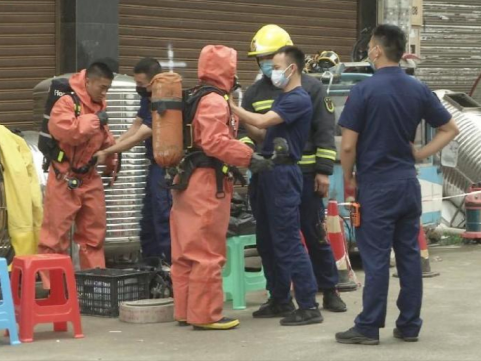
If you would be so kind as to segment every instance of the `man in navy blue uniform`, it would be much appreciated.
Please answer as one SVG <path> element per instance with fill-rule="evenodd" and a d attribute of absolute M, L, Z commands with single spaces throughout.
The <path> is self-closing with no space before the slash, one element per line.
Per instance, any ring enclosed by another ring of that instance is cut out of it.
<path fill-rule="evenodd" d="M 272 83 L 284 91 L 275 100 L 270 111 L 264 114 L 250 112 L 237 106 L 231 100 L 231 106 L 234 113 L 239 116 L 243 123 L 261 129 L 267 129 L 261 154 L 268 159 L 274 154 L 273 141 L 278 137 L 286 139 L 289 147 L 289 155 L 278 160 L 272 170 L 259 173 L 255 201 L 257 227 L 256 232 L 258 252 L 261 256 L 272 300 L 285 309 L 284 318 L 280 320 L 281 325 L 304 325 L 323 322 L 323 318 L 316 302 L 317 284 L 309 257 L 301 242 L 299 207 L 301 200 L 303 178 L 301 170 L 297 165 L 308 137 L 312 119 L 312 103 L 308 93 L 301 87 L 301 72 L 304 66 L 304 53 L 293 45 L 280 48 L 273 59 Z M 295 296 L 299 307 L 296 311 L 290 295 L 291 281 L 294 285 Z"/>
<path fill-rule="evenodd" d="M 381 25 L 374 29 L 369 45 L 369 59 L 375 70 L 373 77 L 358 84 L 351 91 L 338 124 L 343 128 L 341 148 L 341 162 L 344 174 L 344 181 L 357 189 L 357 200 L 360 204 L 361 214 L 361 224 L 356 230 L 356 239 L 365 272 L 365 286 L 363 292 L 363 311 L 356 317 L 354 327 L 345 332 L 337 333 L 336 340 L 341 343 L 373 345 L 379 344 L 379 329 L 385 326 L 389 278 L 390 250 L 394 248 L 401 288 L 397 302 L 400 311 L 393 337 L 406 341 L 417 341 L 422 323 L 420 316 L 422 297 L 422 274 L 418 242 L 421 212 L 421 193 L 414 162 L 433 155 L 449 143 L 458 133 L 458 129 L 450 114 L 426 85 L 407 75 L 398 65 L 406 46 L 405 34 L 398 27 L 391 25 Z M 438 130 L 433 139 L 418 151 L 413 146 L 416 130 L 422 119 Z M 356 175 L 352 175 L 356 164 Z"/>
<path fill-rule="evenodd" d="M 318 285 L 319 290 L 323 293 L 323 309 L 335 312 L 344 312 L 348 309 L 336 290 L 339 279 L 337 267 L 331 247 L 327 240 L 323 224 L 324 218 L 324 207 L 322 198 L 328 196 L 329 182 L 329 175 L 332 175 L 336 158 L 336 152 L 334 136 L 335 122 L 333 102 L 327 95 L 321 81 L 307 74 L 301 74 L 301 84 L 303 88 L 310 96 L 313 107 L 313 113 L 310 132 L 303 151 L 302 157 L 298 163 L 303 175 L 303 190 L 300 207 L 301 227 Z M 275 98 L 282 93 L 282 89 L 274 86 L 271 80 L 272 68 L 272 59 L 277 50 L 286 45 L 294 45 L 289 34 L 282 28 L 273 24 L 268 24 L 258 30 L 251 42 L 251 49 L 247 56 L 255 58 L 262 73 L 262 77 L 248 88 L 244 94 L 241 107 L 251 112 L 260 113 L 266 113 L 270 110 Z M 264 318 L 277 317 L 284 313 L 284 309 L 269 299 L 263 308 L 263 312 L 256 312 L 255 317 Z M 265 131 L 258 131 L 249 127 L 248 132 L 249 137 L 241 137 L 241 141 L 249 145 L 262 144 L 265 136 Z M 257 176 L 253 175 L 249 189 L 250 196 L 256 196 Z"/>
<path fill-rule="evenodd" d="M 149 84 L 153 77 L 162 71 L 161 66 L 157 60 L 152 58 L 144 58 L 139 61 L 134 68 L 134 77 L 137 86 L 136 90 L 141 97 L 139 110 L 136 118 L 129 129 L 118 138 L 115 145 L 98 153 L 111 154 L 126 151 L 145 140 L 146 156 L 150 163 L 146 182 L 145 195 L 143 202 L 142 215 L 140 222 L 140 239 L 143 258 L 150 257 L 160 257 L 169 263 L 171 262 L 171 245 L 169 220 L 172 203 L 171 195 L 169 190 L 161 187 L 165 173 L 163 168 L 156 164 L 153 156 L 152 139 L 152 119 L 150 107 L 152 94 Z"/>

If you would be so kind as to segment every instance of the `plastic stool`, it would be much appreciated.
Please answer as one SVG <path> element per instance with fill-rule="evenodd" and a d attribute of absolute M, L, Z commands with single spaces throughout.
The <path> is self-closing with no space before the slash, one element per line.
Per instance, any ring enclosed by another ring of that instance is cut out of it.
<path fill-rule="evenodd" d="M 18 337 L 17 328 L 11 290 L 10 286 L 10 282 L 8 273 L 7 262 L 5 258 L 0 258 L 0 287 L 2 296 L 0 299 L 0 329 L 7 329 L 10 336 L 10 345 L 16 345 L 20 344 Z"/>
<path fill-rule="evenodd" d="M 233 300 L 233 309 L 237 310 L 246 309 L 245 297 L 247 292 L 265 289 L 266 281 L 263 270 L 256 272 L 246 272 L 245 267 L 244 248 L 247 246 L 256 245 L 256 239 L 255 235 L 244 235 L 227 238 L 227 261 L 223 273 L 223 284 L 225 300 Z"/>
<path fill-rule="evenodd" d="M 32 342 L 35 325 L 42 323 L 54 323 L 54 332 L 67 332 L 67 322 L 72 322 L 75 338 L 83 338 L 81 323 L 73 265 L 69 256 L 56 254 L 44 254 L 40 255 L 15 257 L 12 263 L 12 271 L 11 282 L 14 306 L 19 327 L 20 341 L 25 342 Z M 35 300 L 35 278 L 38 271 L 50 271 L 50 294 L 48 298 Z"/>

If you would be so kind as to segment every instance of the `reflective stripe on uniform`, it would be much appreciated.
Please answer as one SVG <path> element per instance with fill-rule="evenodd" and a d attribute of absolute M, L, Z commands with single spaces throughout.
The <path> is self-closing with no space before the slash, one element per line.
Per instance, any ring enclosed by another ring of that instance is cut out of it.
<path fill-rule="evenodd" d="M 274 101 L 275 100 L 263 100 L 265 101 L 260 101 L 252 103 L 252 105 L 255 111 L 257 112 L 263 110 L 269 109 L 271 108 Z"/>
<path fill-rule="evenodd" d="M 320 158 L 330 159 L 331 160 L 335 161 L 336 159 L 336 151 L 328 149 L 317 148 L 316 156 Z"/>
<path fill-rule="evenodd" d="M 298 163 L 300 165 L 304 165 L 315 164 L 316 162 L 315 157 L 317 156 L 313 155 L 303 155 L 301 159 Z"/>

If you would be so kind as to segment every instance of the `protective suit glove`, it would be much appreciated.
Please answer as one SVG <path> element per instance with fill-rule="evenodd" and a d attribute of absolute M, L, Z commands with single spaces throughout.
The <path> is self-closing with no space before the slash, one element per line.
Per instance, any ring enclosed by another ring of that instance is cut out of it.
<path fill-rule="evenodd" d="M 100 111 L 96 114 L 98 117 L 101 125 L 104 126 L 108 124 L 109 119 L 108 115 L 106 111 Z"/>
<path fill-rule="evenodd" d="M 256 153 L 253 153 L 249 166 L 250 171 L 254 174 L 255 173 L 272 170 L 274 168 L 274 164 L 272 160 L 268 159 L 266 159 L 262 156 Z"/>

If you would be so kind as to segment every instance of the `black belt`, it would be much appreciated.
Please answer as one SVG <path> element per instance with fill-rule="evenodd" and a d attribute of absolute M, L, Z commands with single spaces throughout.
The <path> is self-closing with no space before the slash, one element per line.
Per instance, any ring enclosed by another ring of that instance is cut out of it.
<path fill-rule="evenodd" d="M 297 165 L 297 161 L 293 159 L 290 157 L 277 157 L 273 159 L 274 164 L 277 165 Z"/>
<path fill-rule="evenodd" d="M 180 190 L 181 191 L 187 188 L 190 178 L 195 170 L 198 168 L 210 168 L 214 169 L 216 178 L 216 198 L 225 198 L 223 183 L 226 176 L 232 175 L 232 178 L 240 182 L 243 187 L 246 183 L 244 177 L 236 167 L 229 167 L 219 160 L 213 157 L 210 157 L 201 151 L 196 151 L 187 154 L 183 159 L 175 171 L 173 175 L 178 175 L 178 183 L 167 186 L 170 189 Z"/>

